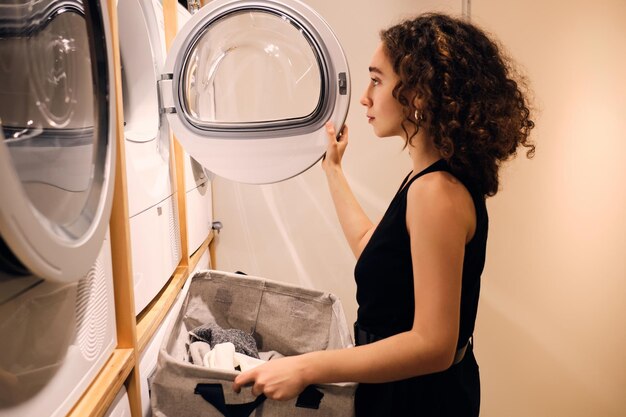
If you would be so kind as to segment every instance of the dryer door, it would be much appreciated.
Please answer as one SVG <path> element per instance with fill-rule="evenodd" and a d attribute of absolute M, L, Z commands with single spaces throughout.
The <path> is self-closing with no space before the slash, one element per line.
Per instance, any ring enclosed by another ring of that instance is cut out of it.
<path fill-rule="evenodd" d="M 97 258 L 107 229 L 112 199 L 115 146 L 114 90 L 109 83 L 112 67 L 108 17 L 105 2 L 94 0 L 12 0 L 0 6 L 0 283 L 21 276 L 33 275 L 58 282 L 73 282 L 84 276 Z"/>
<path fill-rule="evenodd" d="M 160 85 L 163 109 L 177 138 L 188 153 L 215 174 L 239 182 L 258 184 L 277 182 L 295 176 L 315 164 L 325 152 L 327 141 L 324 126 L 330 119 L 339 129 L 347 117 L 350 95 L 350 82 L 347 61 L 338 41 L 327 24 L 314 10 L 296 0 L 216 0 L 201 9 L 179 32 L 168 55 Z"/>

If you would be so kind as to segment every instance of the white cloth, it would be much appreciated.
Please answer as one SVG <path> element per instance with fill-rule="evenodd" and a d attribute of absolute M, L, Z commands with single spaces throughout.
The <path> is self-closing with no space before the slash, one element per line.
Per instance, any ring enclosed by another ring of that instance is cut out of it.
<path fill-rule="evenodd" d="M 190 344 L 188 348 L 189 352 L 189 356 L 191 363 L 198 365 L 203 365 L 203 358 L 211 349 L 210 345 L 206 342 L 198 341 L 199 342 L 194 342 Z"/>
<path fill-rule="evenodd" d="M 265 361 L 258 359 L 236 352 L 234 344 L 229 342 L 216 344 L 213 349 L 206 353 L 203 358 L 203 365 L 210 368 L 232 371 L 238 367 L 243 372 L 265 363 Z"/>

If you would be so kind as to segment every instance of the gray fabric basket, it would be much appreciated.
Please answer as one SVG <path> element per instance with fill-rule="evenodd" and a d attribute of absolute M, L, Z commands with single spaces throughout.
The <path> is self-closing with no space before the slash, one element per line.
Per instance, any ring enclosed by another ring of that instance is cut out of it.
<path fill-rule="evenodd" d="M 243 388 L 240 394 L 233 393 L 232 382 L 239 372 L 216 370 L 189 363 L 185 344 L 188 340 L 188 331 L 200 325 L 214 323 L 225 329 L 236 328 L 252 333 L 260 351 L 277 351 L 286 356 L 321 350 L 345 348 L 353 345 L 341 303 L 334 295 L 255 277 L 210 270 L 197 272 L 191 279 L 189 291 L 177 318 L 171 322 L 159 353 L 157 367 L 151 382 L 151 406 L 155 417 L 306 417 L 352 417 L 354 413 L 354 394 L 357 385 L 353 383 L 311 385 L 296 399 L 289 401 L 275 401 L 251 395 L 250 388 Z"/>

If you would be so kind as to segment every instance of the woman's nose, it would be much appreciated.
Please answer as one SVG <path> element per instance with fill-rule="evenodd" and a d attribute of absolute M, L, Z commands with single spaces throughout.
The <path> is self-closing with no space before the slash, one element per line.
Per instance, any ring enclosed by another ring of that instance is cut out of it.
<path fill-rule="evenodd" d="M 360 104 L 361 104 L 366 107 L 370 107 L 371 105 L 371 100 L 368 95 L 366 90 L 360 99 Z"/>

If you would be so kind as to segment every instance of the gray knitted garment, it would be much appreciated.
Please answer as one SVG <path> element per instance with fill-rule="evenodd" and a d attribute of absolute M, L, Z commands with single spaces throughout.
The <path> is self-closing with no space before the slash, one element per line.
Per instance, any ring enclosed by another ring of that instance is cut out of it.
<path fill-rule="evenodd" d="M 217 344 L 231 342 L 235 347 L 235 351 L 254 358 L 259 358 L 258 349 L 255 340 L 250 334 L 238 329 L 224 329 L 214 323 L 209 323 L 195 328 L 189 332 L 189 344 L 193 343 L 197 341 L 203 341 L 209 344 L 212 350 Z"/>

